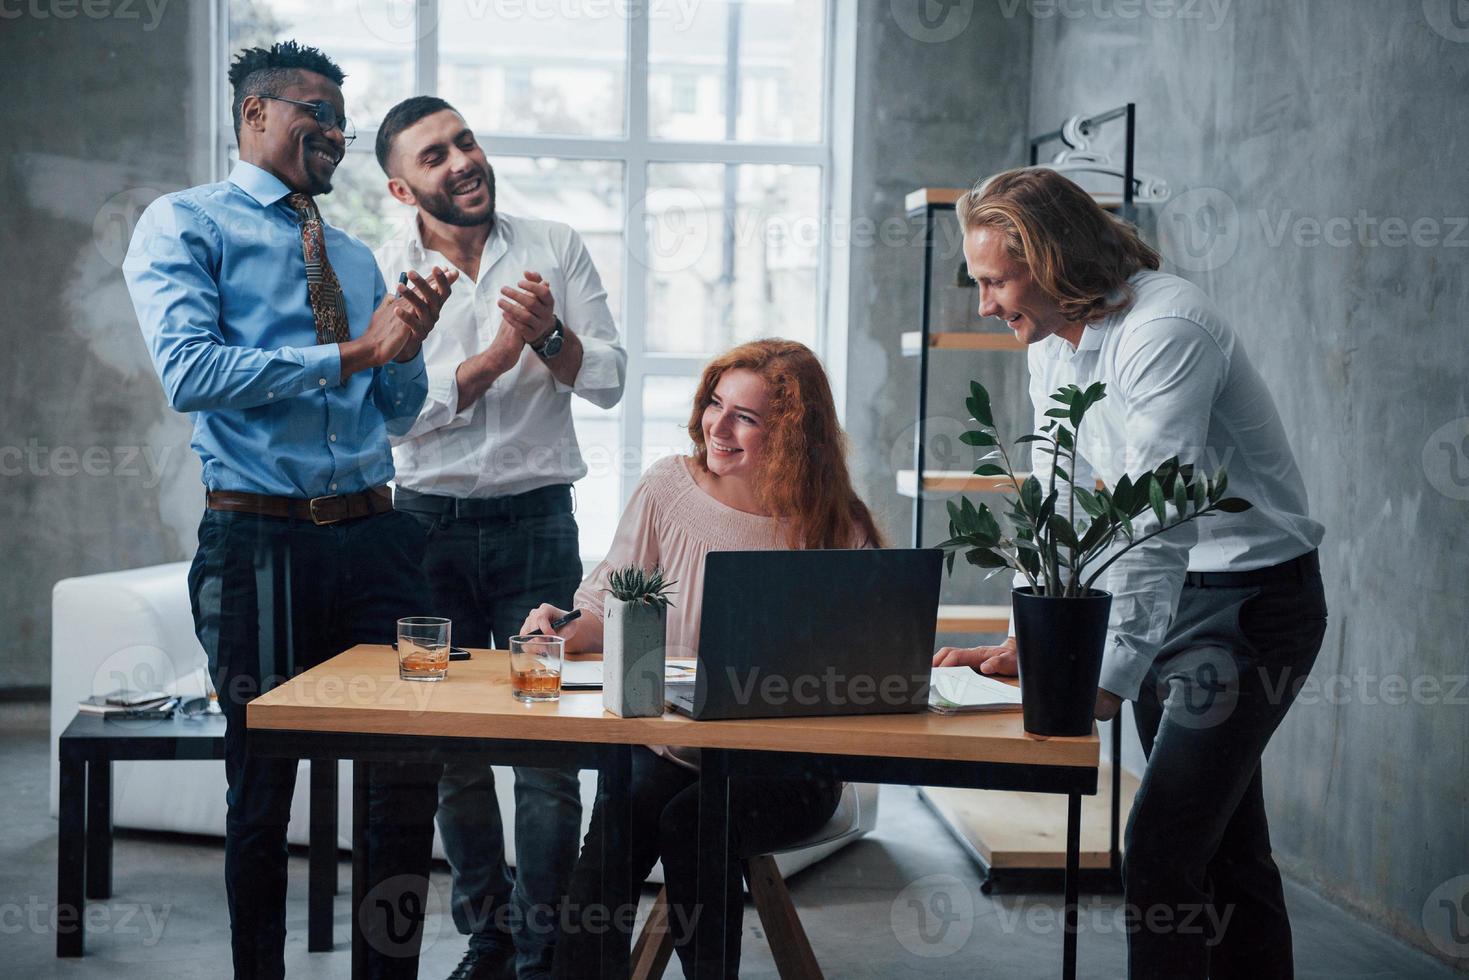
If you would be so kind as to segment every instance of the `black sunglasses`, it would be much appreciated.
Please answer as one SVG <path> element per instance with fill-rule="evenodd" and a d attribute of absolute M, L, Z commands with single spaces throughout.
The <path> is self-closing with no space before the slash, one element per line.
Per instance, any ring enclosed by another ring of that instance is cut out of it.
<path fill-rule="evenodd" d="M 355 129 L 347 118 L 338 119 L 334 106 L 329 102 L 323 100 L 313 101 L 303 101 L 271 95 L 261 95 L 259 98 L 279 101 L 311 109 L 315 120 L 324 133 L 336 128 L 341 131 L 345 143 L 349 145 L 356 139 Z"/>

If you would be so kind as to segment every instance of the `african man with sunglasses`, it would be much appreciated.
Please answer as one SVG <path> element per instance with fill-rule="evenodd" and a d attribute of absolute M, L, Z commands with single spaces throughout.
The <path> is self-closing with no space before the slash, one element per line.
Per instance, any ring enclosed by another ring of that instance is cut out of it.
<path fill-rule="evenodd" d="M 392 642 L 396 619 L 428 608 L 421 566 L 425 536 L 411 515 L 395 512 L 386 486 L 394 474 L 388 436 L 408 430 L 428 390 L 420 344 L 433 328 L 457 274 L 435 268 L 389 294 L 369 248 L 322 219 L 315 199 L 327 193 L 352 133 L 344 114 L 341 69 L 317 49 L 286 42 L 242 52 L 230 69 L 240 161 L 226 180 L 165 195 L 146 209 L 123 268 L 138 318 L 170 407 L 191 414 L 207 499 L 189 582 L 196 629 L 227 719 L 225 750 L 227 797 L 225 872 L 235 977 L 284 976 L 286 832 L 298 761 L 255 756 L 246 747 L 246 704 L 275 685 L 357 644 Z M 368 817 L 368 887 L 382 900 L 371 908 L 384 922 L 365 922 L 371 976 L 415 976 L 422 923 L 403 936 L 386 921 L 386 909 L 422 907 L 432 840 L 438 766 L 374 765 Z"/>

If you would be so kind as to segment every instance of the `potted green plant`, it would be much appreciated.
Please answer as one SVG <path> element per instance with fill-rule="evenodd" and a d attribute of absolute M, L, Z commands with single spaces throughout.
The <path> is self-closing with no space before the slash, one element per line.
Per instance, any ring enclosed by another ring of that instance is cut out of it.
<path fill-rule="evenodd" d="M 1077 437 L 1088 409 L 1107 396 L 1104 383 L 1096 382 L 1084 390 L 1071 384 L 1050 396 L 1058 404 L 1043 413 L 1052 420 L 1038 432 L 1017 439 L 1014 444 L 1031 443 L 1033 455 L 1048 454 L 1052 464 L 1046 486 L 1033 474 L 1020 479 L 995 425 L 987 389 L 972 381 L 966 407 L 976 427 L 961 434 L 961 442 L 985 451 L 973 473 L 1008 478 L 1015 495 L 1005 497 L 1008 532 L 983 502 L 977 508 L 966 498 L 948 504 L 950 538 L 941 543 L 950 573 L 959 552 L 971 564 L 988 570 L 987 578 L 1007 568 L 1019 572 L 1029 584 L 1011 590 L 1025 730 L 1037 735 L 1074 736 L 1090 733 L 1112 596 L 1094 585 L 1119 557 L 1146 540 L 1208 514 L 1245 511 L 1252 505 L 1238 497 L 1226 497 L 1227 475 L 1222 465 L 1212 477 L 1196 475 L 1194 467 L 1171 457 L 1152 470 L 1122 478 L 1108 490 L 1076 485 Z M 1133 523 L 1150 510 L 1159 524 L 1139 534 Z"/>
<path fill-rule="evenodd" d="M 603 700 L 605 709 L 621 717 L 644 717 L 661 715 L 663 711 L 666 633 L 666 614 L 674 581 L 665 581 L 662 570 L 656 566 L 650 573 L 634 564 L 613 571 L 609 577 L 609 596 L 604 605 L 604 639 Z"/>

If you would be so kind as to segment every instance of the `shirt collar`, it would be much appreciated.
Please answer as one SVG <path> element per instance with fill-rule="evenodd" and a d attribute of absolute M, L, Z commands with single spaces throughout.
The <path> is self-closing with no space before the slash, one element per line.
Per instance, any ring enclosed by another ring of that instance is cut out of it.
<path fill-rule="evenodd" d="M 259 167 L 242 160 L 236 163 L 229 176 L 229 181 L 239 187 L 254 199 L 263 207 L 268 207 L 286 197 L 292 192 L 278 177 Z"/>
<path fill-rule="evenodd" d="M 430 252 L 422 242 L 421 228 L 418 211 L 416 207 L 403 226 L 401 237 L 410 264 L 417 265 L 427 262 Z M 486 241 L 481 258 L 481 273 L 509 249 L 506 234 L 506 216 L 497 211 L 491 231 Z"/>

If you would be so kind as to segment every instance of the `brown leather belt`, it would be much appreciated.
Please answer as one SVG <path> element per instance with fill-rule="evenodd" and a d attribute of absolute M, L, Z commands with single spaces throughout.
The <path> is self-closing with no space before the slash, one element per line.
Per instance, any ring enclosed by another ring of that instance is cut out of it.
<path fill-rule="evenodd" d="M 207 491 L 206 504 L 210 510 L 250 513 L 263 516 L 310 521 L 317 525 L 327 525 L 393 511 L 391 492 L 386 485 L 357 493 L 325 496 L 307 499 L 263 495 L 233 491 Z"/>

